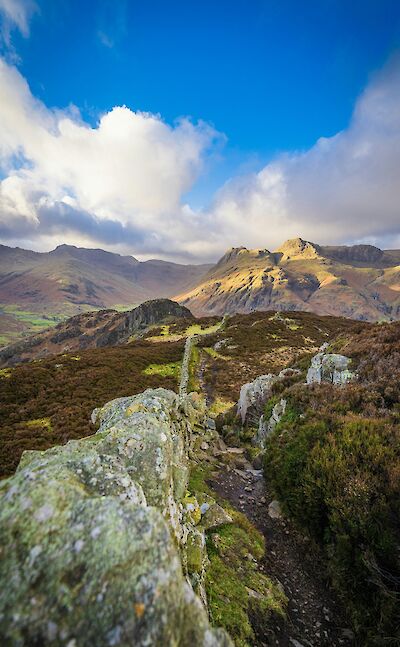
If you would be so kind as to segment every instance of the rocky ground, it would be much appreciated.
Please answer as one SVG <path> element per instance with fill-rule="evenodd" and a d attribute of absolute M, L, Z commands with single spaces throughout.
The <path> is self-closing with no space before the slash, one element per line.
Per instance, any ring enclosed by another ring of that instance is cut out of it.
<path fill-rule="evenodd" d="M 348 646 L 353 644 L 353 635 L 346 622 L 345 613 L 328 587 L 322 564 L 319 559 L 315 546 L 311 546 L 308 540 L 293 528 L 289 521 L 283 518 L 271 503 L 273 498 L 261 471 L 252 469 L 250 464 L 246 465 L 243 460 L 243 469 L 224 467 L 215 473 L 210 484 L 219 495 L 230 502 L 236 509 L 245 514 L 255 527 L 263 533 L 266 541 L 266 550 L 264 559 L 260 567 L 268 576 L 280 583 L 289 600 L 287 622 L 283 624 L 277 620 L 276 625 L 271 627 L 275 634 L 273 638 L 261 634 L 257 636 L 257 645 L 278 645 L 284 647 L 331 647 Z M 255 634 L 258 620 L 254 617 Z"/>

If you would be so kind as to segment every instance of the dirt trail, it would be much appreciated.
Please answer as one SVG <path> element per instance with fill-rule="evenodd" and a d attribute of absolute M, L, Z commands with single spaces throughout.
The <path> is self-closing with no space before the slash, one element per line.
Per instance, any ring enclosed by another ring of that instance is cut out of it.
<path fill-rule="evenodd" d="M 267 636 L 257 631 L 257 626 L 264 626 L 254 618 L 253 628 L 257 639 L 255 647 L 269 647 L 275 645 L 279 647 L 348 647 L 355 644 L 344 610 L 338 602 L 329 587 L 323 564 L 316 547 L 311 545 L 310 541 L 296 530 L 288 520 L 282 517 L 273 519 L 268 512 L 268 506 L 274 498 L 261 472 L 251 469 L 232 469 L 223 465 L 209 483 L 219 495 L 230 502 L 238 511 L 242 512 L 265 537 L 266 545 L 265 557 L 259 568 L 268 576 L 282 586 L 288 599 L 287 620 L 284 624 L 277 620 L 275 626 L 271 626 L 274 637 Z M 206 359 L 202 350 L 197 375 L 200 387 L 205 396 L 207 406 L 210 407 L 214 399 L 212 382 L 205 380 Z"/>
<path fill-rule="evenodd" d="M 222 468 L 210 483 L 215 490 L 246 516 L 265 535 L 266 545 L 266 552 L 264 560 L 260 567 L 268 576 L 281 584 L 289 600 L 288 609 L 288 621 L 283 625 L 278 623 L 273 628 L 276 636 L 272 639 L 258 634 L 256 646 L 275 645 L 287 647 L 346 647 L 354 644 L 345 619 L 345 614 L 327 585 L 322 564 L 319 559 L 315 549 L 311 553 L 309 541 L 297 532 L 286 519 L 272 519 L 268 513 L 268 505 L 273 499 L 261 472 L 236 470 Z M 257 623 L 255 618 L 255 631 Z"/>

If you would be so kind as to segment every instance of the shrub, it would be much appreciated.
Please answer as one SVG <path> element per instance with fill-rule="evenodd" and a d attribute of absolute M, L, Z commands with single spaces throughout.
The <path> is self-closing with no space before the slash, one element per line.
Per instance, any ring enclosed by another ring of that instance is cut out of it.
<path fill-rule="evenodd" d="M 313 387 L 294 385 L 285 395 L 290 399 L 287 410 L 268 442 L 265 457 L 265 472 L 288 514 L 315 539 L 324 546 L 332 582 L 345 601 L 359 635 L 366 645 L 378 636 L 387 638 L 396 630 L 400 576 L 398 553 L 400 498 L 400 430 L 391 416 L 376 416 L 378 406 L 367 406 L 368 411 L 373 411 L 376 417 L 370 417 L 363 412 L 363 402 L 377 402 L 362 385 L 352 385 L 343 389 L 337 389 L 324 385 Z"/>
<path fill-rule="evenodd" d="M 67 354 L 18 366 L 4 379 L 0 379 L 0 477 L 9 475 L 14 471 L 24 450 L 29 449 L 44 450 L 52 446 L 92 434 L 96 430 L 90 422 L 91 411 L 116 397 L 129 396 L 149 388 L 162 386 L 177 391 L 179 369 L 182 358 L 184 341 L 156 344 L 144 341 L 122 346 L 81 351 L 79 360 Z M 47 424 L 37 424 L 43 420 Z"/>

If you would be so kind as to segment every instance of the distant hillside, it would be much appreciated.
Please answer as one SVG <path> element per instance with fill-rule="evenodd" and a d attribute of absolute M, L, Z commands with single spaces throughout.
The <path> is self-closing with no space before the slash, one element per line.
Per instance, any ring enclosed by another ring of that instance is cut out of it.
<path fill-rule="evenodd" d="M 274 252 L 263 249 L 250 250 L 244 247 L 232 248 L 220 260 L 199 282 L 195 288 L 177 293 L 175 299 L 188 307 L 196 316 L 219 315 L 223 313 L 247 313 L 257 310 L 273 309 L 291 311 L 307 311 L 325 315 L 343 316 L 366 321 L 387 320 L 396 320 L 400 318 L 400 250 L 382 250 L 371 245 L 341 246 L 321 246 L 298 238 L 288 241 Z"/>
<path fill-rule="evenodd" d="M 161 386 L 176 390 L 186 337 L 190 334 L 199 333 L 198 356 L 192 367 L 192 385 L 195 390 L 204 389 L 213 416 L 230 408 L 238 399 L 241 386 L 261 374 L 275 372 L 315 353 L 320 345 L 337 334 L 361 330 L 370 325 L 349 320 L 303 313 L 294 313 L 284 316 L 270 312 L 236 315 L 225 320 L 221 318 L 188 319 L 184 308 L 173 303 L 174 315 L 167 319 L 161 315 L 159 319 L 160 325 L 150 329 L 132 342 L 129 329 L 117 336 L 123 319 L 143 323 L 140 332 L 160 313 L 159 302 L 141 305 L 129 315 L 109 312 L 84 314 L 60 325 L 57 329 L 37 337 L 41 342 L 29 348 L 29 339 L 26 347 L 8 357 L 8 367 L 0 369 L 0 478 L 13 472 L 24 449 L 45 449 L 58 443 L 92 434 L 94 429 L 90 422 L 90 415 L 93 409 L 114 398 L 135 394 L 147 388 Z M 17 363 L 30 357 L 36 361 Z M 114 346 L 107 345 L 112 340 L 110 335 L 114 336 Z M 77 336 L 72 336 L 75 322 Z M 56 339 L 51 340 L 51 332 L 55 333 Z M 3 353 L 3 367 L 7 359 Z"/>
<path fill-rule="evenodd" d="M 32 335 L 27 338 L 0 350 L 0 366 L 12 365 L 34 359 L 42 359 L 52 355 L 64 353 L 76 353 L 81 350 L 99 348 L 127 343 L 130 339 L 143 333 L 151 326 L 172 320 L 186 319 L 184 321 L 194 319 L 191 313 L 187 308 L 167 299 L 160 299 L 146 302 L 130 311 L 124 312 L 118 312 L 111 310 L 94 311 L 74 316 L 59 324 L 36 335 Z"/>
<path fill-rule="evenodd" d="M 41 253 L 15 248 L 0 246 L 0 345 L 4 345 L 17 339 L 27 332 L 37 331 L 52 325 L 65 318 L 89 310 L 110 308 L 127 309 L 150 299 L 170 297 L 175 291 L 185 291 L 196 285 L 211 265 L 183 265 L 157 260 L 141 262 L 131 256 L 123 256 L 98 249 L 86 249 L 62 244 L 51 252 Z"/>

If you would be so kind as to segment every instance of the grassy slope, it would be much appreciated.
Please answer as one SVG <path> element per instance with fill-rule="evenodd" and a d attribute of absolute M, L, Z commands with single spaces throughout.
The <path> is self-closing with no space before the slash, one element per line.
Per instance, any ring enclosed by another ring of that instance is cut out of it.
<path fill-rule="evenodd" d="M 335 584 L 346 600 L 359 627 L 378 625 L 380 633 L 392 631 L 396 600 L 391 582 L 385 579 L 384 572 L 396 578 L 392 559 L 395 554 L 399 493 L 399 408 L 400 325 L 371 326 L 348 320 L 297 313 L 279 315 L 258 312 L 248 315 L 236 315 L 217 328 L 220 318 L 206 318 L 198 323 L 211 334 L 199 336 L 199 360 L 205 361 L 205 376 L 213 388 L 214 406 L 236 400 L 242 384 L 260 374 L 278 370 L 294 362 L 306 364 L 321 342 L 336 338 L 335 349 L 350 355 L 358 366 L 361 383 L 333 391 L 328 385 L 308 389 L 298 384 L 291 385 L 286 394 L 290 402 L 288 414 L 274 436 L 267 472 L 288 512 L 325 546 Z M 154 385 L 176 389 L 185 337 L 188 333 L 187 321 L 180 321 L 150 332 L 147 339 L 120 347 L 83 351 L 78 356 L 64 355 L 1 371 L 0 376 L 0 406 L 1 476 L 14 471 L 23 449 L 42 449 L 93 433 L 89 418 L 92 409 L 115 397 L 134 394 Z M 238 565 L 231 550 L 232 542 L 250 552 L 257 551 L 259 538 L 247 527 L 248 537 L 243 539 L 244 519 L 236 518 L 234 527 L 222 531 L 222 543 L 217 547 L 209 540 L 211 565 L 208 580 L 212 614 L 237 636 L 237 642 L 251 640 L 246 619 L 242 617 L 244 592 L 235 580 Z M 224 605 L 224 595 L 218 587 L 221 576 L 231 591 L 236 610 L 234 615 Z M 264 585 L 253 581 L 251 571 L 245 574 L 253 584 L 250 588 Z M 195 477 L 190 486 L 195 492 L 200 486 Z"/>
<path fill-rule="evenodd" d="M 358 373 L 358 381 L 343 388 L 335 388 L 327 384 L 308 387 L 301 382 L 281 390 L 278 386 L 274 398 L 284 397 L 288 402 L 287 411 L 267 445 L 265 471 L 286 511 L 324 547 L 332 580 L 350 612 L 362 645 L 396 645 L 400 642 L 398 607 L 400 591 L 400 564 L 398 550 L 400 535 L 399 517 L 400 513 L 400 323 L 369 327 L 354 334 L 341 334 L 332 347 L 350 356 Z M 266 415 L 270 412 L 274 399 L 266 404 Z"/>
<path fill-rule="evenodd" d="M 94 431 L 89 421 L 92 409 L 115 397 L 136 393 L 153 386 L 176 388 L 185 335 L 194 331 L 183 319 L 167 328 L 154 328 L 145 340 L 119 347 L 82 351 L 77 359 L 70 355 L 61 355 L 16 367 L 5 377 L 0 375 L 0 440 L 2 444 L 0 474 L 5 476 L 14 470 L 24 449 L 44 449 L 55 444 L 90 434 Z M 241 384 L 265 372 L 278 370 L 305 353 L 310 353 L 336 331 L 360 326 L 354 322 L 310 315 L 291 315 L 286 318 L 274 317 L 273 313 L 258 313 L 253 315 L 239 315 L 230 319 L 220 328 L 221 320 L 216 318 L 203 319 L 197 323 L 213 334 L 200 336 L 199 351 L 205 363 L 205 376 L 212 388 L 216 412 L 222 411 L 221 402 L 233 402 L 237 399 Z M 26 422 L 42 418 L 51 418 L 51 432 L 38 430 L 34 434 Z M 223 357 L 202 350 L 201 346 L 211 348 L 215 342 L 224 340 Z M 193 366 L 192 384 L 198 386 Z"/>
<path fill-rule="evenodd" d="M 91 410 L 114 398 L 135 394 L 147 388 L 161 386 L 172 389 L 177 389 L 178 366 L 182 358 L 183 341 L 159 345 L 141 342 L 123 347 L 83 351 L 78 355 L 62 355 L 9 369 L 4 369 L 0 374 L 0 476 L 6 476 L 15 470 L 22 452 L 26 449 L 43 449 L 92 434 L 95 430 L 90 421 Z M 50 423 L 42 426 L 32 422 L 47 419 Z"/>

